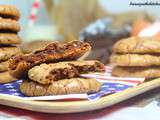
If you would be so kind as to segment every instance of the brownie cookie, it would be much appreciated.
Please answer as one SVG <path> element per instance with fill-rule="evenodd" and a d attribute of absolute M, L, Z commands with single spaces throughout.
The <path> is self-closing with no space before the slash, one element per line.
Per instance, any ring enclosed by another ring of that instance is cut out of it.
<path fill-rule="evenodd" d="M 14 6 L 8 5 L 0 5 L 0 16 L 4 18 L 8 18 L 12 19 L 17 20 L 20 18 L 20 13 L 18 9 Z"/>
<path fill-rule="evenodd" d="M 3 45 L 17 44 L 20 44 L 21 40 L 21 38 L 17 35 L 13 33 L 0 33 L 0 44 Z"/>
<path fill-rule="evenodd" d="M 3 72 L 8 70 L 8 61 L 2 61 L 4 62 L 0 62 L 0 72 Z"/>
<path fill-rule="evenodd" d="M 121 66 L 146 66 L 144 67 L 151 66 L 156 66 L 160 65 L 160 56 L 156 55 L 146 54 L 113 54 L 110 58 L 110 63 L 114 65 Z"/>
<path fill-rule="evenodd" d="M 160 67 L 148 67 L 150 68 L 146 67 L 114 67 L 112 71 L 112 75 L 114 76 L 123 77 L 138 77 L 153 78 L 160 77 Z"/>
<path fill-rule="evenodd" d="M 84 42 L 77 41 L 73 41 L 65 44 L 52 43 L 45 47 L 45 49 L 37 51 L 36 51 L 33 53 L 26 55 L 20 55 L 12 57 L 9 61 L 9 70 L 12 75 L 18 78 L 20 78 L 26 75 L 27 71 L 31 68 L 36 65 L 38 65 L 42 63 L 57 62 L 66 60 L 75 60 L 82 56 L 85 53 L 89 50 L 91 49 L 91 47 L 88 43 Z"/>
<path fill-rule="evenodd" d="M 41 66 L 36 66 L 32 68 L 28 71 L 28 77 L 32 80 L 37 82 L 41 84 L 48 84 L 52 82 L 53 81 L 64 79 L 70 78 L 77 77 L 81 74 L 83 73 L 96 72 L 104 72 L 105 70 L 105 68 L 103 64 L 98 61 L 72 61 L 70 62 L 61 62 L 57 63 L 43 64 L 39 65 Z"/>
<path fill-rule="evenodd" d="M 160 53 L 160 44 L 159 40 L 153 40 L 153 38 L 149 38 L 145 37 L 142 38 L 138 37 L 131 37 L 129 38 L 128 38 L 120 40 L 116 43 L 115 44 L 113 47 L 113 52 L 116 53 Z"/>
<path fill-rule="evenodd" d="M 21 54 L 21 52 L 19 48 L 17 47 L 11 46 L 9 47 L 0 47 L 0 61 L 4 61 L 7 60 L 11 57 L 15 55 Z"/>
<path fill-rule="evenodd" d="M 85 93 L 91 93 L 99 91 L 101 86 L 101 83 L 96 80 L 97 79 L 91 78 L 86 78 L 88 79 L 82 78 L 74 78 L 70 79 L 66 79 L 53 82 L 51 84 L 47 85 L 42 85 L 38 83 L 31 81 L 24 80 L 22 84 L 20 85 L 20 89 L 22 93 L 28 96 L 39 96 L 56 95 L 68 94 Z"/>
<path fill-rule="evenodd" d="M 18 22 L 14 20 L 8 19 L 6 19 L 0 18 L 0 31 L 1 33 L 5 33 L 8 32 L 6 33 L 14 32 L 15 32 L 15 33 L 20 31 L 20 26 Z"/>
<path fill-rule="evenodd" d="M 16 78 L 12 77 L 8 72 L 0 72 L 0 84 L 7 83 L 11 82 L 16 81 Z"/>

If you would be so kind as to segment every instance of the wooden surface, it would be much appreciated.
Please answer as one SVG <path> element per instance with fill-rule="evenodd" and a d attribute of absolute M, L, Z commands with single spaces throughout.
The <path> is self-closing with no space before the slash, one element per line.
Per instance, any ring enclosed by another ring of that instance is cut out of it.
<path fill-rule="evenodd" d="M 127 89 L 122 92 L 117 93 L 103 97 L 101 99 L 93 101 L 83 100 L 85 101 L 70 101 L 66 102 L 62 101 L 31 101 L 20 99 L 18 99 L 12 96 L 8 96 L 0 94 L 0 104 L 1 104 L 18 108 L 25 109 L 33 111 L 36 111 L 50 113 L 70 113 L 83 112 L 88 111 L 95 110 L 107 107 L 122 101 L 132 97 L 150 90 L 154 88 L 156 88 L 160 86 L 160 78 L 150 81 L 146 82 L 135 87 Z"/>

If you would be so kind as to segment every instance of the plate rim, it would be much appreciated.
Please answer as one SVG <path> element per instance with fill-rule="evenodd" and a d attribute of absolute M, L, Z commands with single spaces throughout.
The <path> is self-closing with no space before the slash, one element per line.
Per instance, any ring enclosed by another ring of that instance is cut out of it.
<path fill-rule="evenodd" d="M 158 78 L 147 82 L 145 82 L 137 86 L 130 88 L 127 89 L 121 92 L 120 92 L 105 96 L 97 100 L 93 100 L 91 101 L 87 100 L 73 101 L 37 101 L 25 100 L 21 98 L 16 98 L 15 100 L 14 96 L 7 96 L 3 94 L 0 94 L 0 104 L 22 109 L 34 111 L 38 112 L 51 113 L 73 113 L 90 111 L 104 108 L 112 105 L 117 103 L 135 96 L 160 86 L 160 78 Z"/>

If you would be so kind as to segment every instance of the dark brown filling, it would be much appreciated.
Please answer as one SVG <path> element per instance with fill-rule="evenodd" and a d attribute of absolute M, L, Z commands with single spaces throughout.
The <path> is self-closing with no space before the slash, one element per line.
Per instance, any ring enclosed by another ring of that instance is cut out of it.
<path fill-rule="evenodd" d="M 69 78 L 77 77 L 79 74 L 77 70 L 77 68 L 76 70 L 73 66 L 72 68 L 68 69 L 70 68 L 59 69 L 55 69 L 50 72 L 50 76 L 49 74 L 46 78 L 50 80 L 50 81 L 54 81 L 62 79 L 68 79 L 66 78 L 70 79 Z"/>
<path fill-rule="evenodd" d="M 72 68 L 56 69 L 52 70 L 48 76 L 47 75 L 46 79 L 49 79 L 49 81 L 55 81 L 63 79 L 67 79 L 75 77 L 77 77 L 81 74 L 92 72 L 104 72 L 104 66 L 102 67 L 103 66 L 99 63 L 97 62 L 93 65 L 88 65 L 78 66 L 78 65 L 76 66 L 72 64 L 69 64 L 73 67 Z"/>
<path fill-rule="evenodd" d="M 99 64 L 100 63 L 96 63 L 93 65 L 86 65 L 80 66 L 72 64 L 79 72 L 81 74 L 87 73 L 90 72 L 104 72 L 105 71 L 104 66 Z"/>
<path fill-rule="evenodd" d="M 9 67 L 10 69 L 15 70 L 19 62 L 24 61 L 32 67 L 32 66 L 37 65 L 43 62 L 55 62 L 59 60 L 67 60 L 67 58 L 63 58 L 63 54 L 67 53 L 69 49 L 74 51 L 76 49 L 81 49 L 81 48 L 85 49 L 89 47 L 89 44 L 88 43 L 84 43 L 77 41 L 76 42 L 68 43 L 69 44 L 60 45 L 53 43 L 49 45 L 43 50 L 38 51 L 33 53 L 32 55 L 22 56 L 16 56 L 12 58 L 10 62 L 11 62 L 10 66 Z M 60 57 L 54 58 L 54 61 L 52 58 L 48 58 L 49 54 L 51 57 L 51 55 L 56 56 L 58 53 Z M 71 57 L 70 58 L 71 60 Z"/>

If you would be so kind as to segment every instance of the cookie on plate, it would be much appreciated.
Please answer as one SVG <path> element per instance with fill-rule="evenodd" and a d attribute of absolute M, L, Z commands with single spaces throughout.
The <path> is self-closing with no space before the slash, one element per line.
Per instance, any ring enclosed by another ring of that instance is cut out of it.
<path fill-rule="evenodd" d="M 17 34 L 11 33 L 0 33 L 0 45 L 9 45 L 13 44 L 11 45 L 16 44 L 20 44 L 21 43 L 21 39 Z"/>
<path fill-rule="evenodd" d="M 101 83 L 96 80 L 97 79 L 91 78 L 86 78 L 88 79 L 82 78 L 73 78 L 71 79 L 66 79 L 53 82 L 51 84 L 47 85 L 43 85 L 32 81 L 24 80 L 22 84 L 20 85 L 20 89 L 22 93 L 28 96 L 39 96 L 56 95 L 70 94 L 85 93 L 91 93 L 99 91 L 101 86 Z"/>
<path fill-rule="evenodd" d="M 0 5 L 0 17 L 14 19 L 15 20 L 19 20 L 20 16 L 20 12 L 19 11 L 15 6 L 9 5 Z"/>
<path fill-rule="evenodd" d="M 116 42 L 112 49 L 114 53 L 124 53 L 122 54 L 127 53 L 160 53 L 160 44 L 159 40 L 156 40 L 152 38 L 148 37 L 129 37 L 131 38 L 127 38 L 117 41 L 119 42 Z"/>
<path fill-rule="evenodd" d="M 112 71 L 112 75 L 114 76 L 123 77 L 144 77 L 148 79 L 151 78 L 155 78 L 160 77 L 160 67 L 114 67 Z"/>
<path fill-rule="evenodd" d="M 56 62 L 63 61 L 71 60 L 75 60 L 82 56 L 83 55 L 89 50 L 91 49 L 91 47 L 88 43 L 84 42 L 77 41 L 73 41 L 65 44 L 52 43 L 47 46 L 46 47 L 45 49 L 36 51 L 33 53 L 26 55 L 20 55 L 12 57 L 9 61 L 9 72 L 14 76 L 18 78 L 20 78 L 26 75 L 27 71 L 34 66 L 38 65 L 42 63 Z"/>
<path fill-rule="evenodd" d="M 117 66 L 140 66 L 138 67 L 142 66 L 146 67 L 149 66 L 159 66 L 160 64 L 160 56 L 152 54 L 113 54 L 110 58 L 110 63 Z"/>
<path fill-rule="evenodd" d="M 64 62 L 54 63 L 46 64 L 42 64 L 38 66 L 36 66 L 32 68 L 28 71 L 28 76 L 30 79 L 31 80 L 35 81 L 41 84 L 48 84 L 52 82 L 53 81 L 55 81 L 63 79 L 71 78 L 79 76 L 80 74 L 92 72 L 104 72 L 105 70 L 105 68 L 103 64 L 98 61 L 92 60 L 88 60 L 90 61 L 76 61 Z"/>
<path fill-rule="evenodd" d="M 17 80 L 17 79 L 13 77 L 6 71 L 7 72 L 0 72 L 0 84 L 2 84 L 12 82 Z"/>

